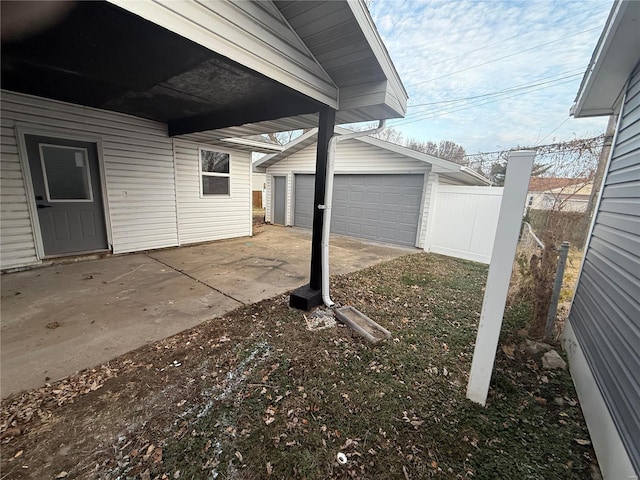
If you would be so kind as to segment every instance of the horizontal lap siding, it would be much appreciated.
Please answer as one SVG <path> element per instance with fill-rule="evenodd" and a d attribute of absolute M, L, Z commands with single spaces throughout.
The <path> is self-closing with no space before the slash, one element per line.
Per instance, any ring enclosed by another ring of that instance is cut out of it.
<path fill-rule="evenodd" d="M 28 131 L 42 131 L 54 137 L 56 132 L 66 136 L 101 140 L 114 254 L 177 245 L 175 190 L 172 143 L 167 134 L 165 125 L 139 118 L 40 98 L 3 91 L 2 104 L 3 125 L 9 127 L 19 125 Z M 15 134 L 12 128 L 3 129 L 3 137 L 12 135 L 15 143 Z M 17 202 L 5 206 L 4 201 L 2 208 L 17 208 Z M 8 154 L 9 163 L 15 167 L 16 161 Z M 24 253 L 32 248 L 25 244 Z M 23 189 L 19 195 L 25 195 Z"/>
<path fill-rule="evenodd" d="M 200 178 L 198 144 L 175 140 L 178 211 L 178 230 L 181 244 L 238 237 L 251 235 L 250 153 L 246 152 L 220 149 L 231 154 L 230 196 L 222 196 L 200 197 Z M 217 147 L 202 146 L 215 150 Z"/>
<path fill-rule="evenodd" d="M 637 406 L 640 395 L 640 358 L 638 354 L 640 343 L 640 104 L 640 74 L 637 70 L 630 82 L 620 124 L 599 207 L 569 319 L 619 433 L 636 470 L 640 472 L 640 411 Z"/>
<path fill-rule="evenodd" d="M 427 174 L 430 170 L 430 165 L 381 148 L 369 145 L 357 140 L 347 140 L 337 144 L 336 151 L 335 170 L 336 174 L 357 174 L 374 173 L 378 174 L 419 173 Z M 286 225 L 293 225 L 294 193 L 294 173 L 315 173 L 317 144 L 314 144 L 267 168 L 266 218 L 272 222 L 272 175 L 287 175 Z M 421 210 L 421 218 L 427 218 L 428 204 L 428 199 L 424 200 Z M 420 235 L 422 243 L 424 235 Z"/>
<path fill-rule="evenodd" d="M 3 109 L 1 122 L 0 155 L 0 268 L 5 269 L 27 265 L 38 261 L 35 246 L 26 194 L 14 129 L 14 121 L 7 116 L 4 95 L 1 103 Z"/>

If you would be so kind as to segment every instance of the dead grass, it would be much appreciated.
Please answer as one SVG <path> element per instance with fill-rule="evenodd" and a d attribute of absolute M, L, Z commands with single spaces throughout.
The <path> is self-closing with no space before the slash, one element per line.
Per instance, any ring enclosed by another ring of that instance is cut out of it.
<path fill-rule="evenodd" d="M 485 266 L 434 255 L 421 254 L 404 257 L 357 273 L 332 279 L 334 301 L 354 306 L 392 332 L 393 339 L 373 348 L 344 327 L 313 332 L 307 331 L 303 312 L 288 308 L 286 295 L 261 302 L 121 357 L 107 366 L 114 375 L 91 388 L 90 379 L 66 381 L 65 388 L 87 388 L 60 405 L 51 400 L 55 387 L 25 394 L 29 399 L 41 396 L 35 412 L 28 419 L 19 412 L 35 404 L 20 396 L 3 401 L 2 429 L 16 429 L 2 440 L 2 478 L 63 478 L 250 478 L 517 478 L 572 479 L 589 478 L 589 468 L 594 458 L 569 375 L 562 371 L 541 371 L 540 359 L 516 348 L 531 308 L 516 302 L 507 314 L 487 408 L 482 408 L 464 399 L 486 274 Z M 339 465 L 335 456 L 341 451 L 347 456 L 347 465 Z"/>

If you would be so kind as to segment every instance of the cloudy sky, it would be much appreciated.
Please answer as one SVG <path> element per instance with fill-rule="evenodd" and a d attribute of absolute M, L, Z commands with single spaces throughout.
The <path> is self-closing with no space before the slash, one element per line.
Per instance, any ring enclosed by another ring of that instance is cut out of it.
<path fill-rule="evenodd" d="M 612 4 L 611 0 L 485 0 L 373 0 L 368 7 L 409 95 L 408 112 L 405 119 L 389 121 L 388 125 L 401 130 L 405 136 L 424 141 L 452 140 L 462 145 L 468 154 L 521 146 L 530 146 L 579 137 L 596 136 L 605 130 L 607 118 L 575 119 L 569 116 L 569 111 Z"/>

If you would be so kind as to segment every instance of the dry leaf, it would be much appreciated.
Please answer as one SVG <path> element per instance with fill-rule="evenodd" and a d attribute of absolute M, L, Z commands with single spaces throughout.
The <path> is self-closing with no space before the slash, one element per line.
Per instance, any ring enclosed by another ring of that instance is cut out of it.
<path fill-rule="evenodd" d="M 64 478 L 68 476 L 68 472 L 64 471 L 61 471 L 61 472 L 57 474 L 55 478 L 58 479 L 60 479 Z"/>
<path fill-rule="evenodd" d="M 266 470 L 269 477 L 272 473 L 273 469 L 271 463 L 272 462 L 267 462 L 266 466 Z"/>
<path fill-rule="evenodd" d="M 243 457 L 241 453 L 238 450 L 237 452 L 236 450 L 235 455 L 239 460 L 241 462 L 243 461 Z"/>
<path fill-rule="evenodd" d="M 17 452 L 14 456 L 14 458 L 16 458 L 20 457 L 23 453 L 25 451 L 21 450 Z"/>
<path fill-rule="evenodd" d="M 153 459 L 153 463 L 162 463 L 163 451 L 162 447 L 158 447 L 156 448 L 155 448 L 152 459 Z"/>
<path fill-rule="evenodd" d="M 516 345 L 514 344 L 510 344 L 508 345 L 503 345 L 502 347 L 502 351 L 508 356 L 512 358 L 514 357 L 514 354 L 516 349 Z"/>
<path fill-rule="evenodd" d="M 589 445 L 592 443 L 588 440 L 582 439 L 575 439 L 575 442 L 580 445 L 585 446 Z"/>

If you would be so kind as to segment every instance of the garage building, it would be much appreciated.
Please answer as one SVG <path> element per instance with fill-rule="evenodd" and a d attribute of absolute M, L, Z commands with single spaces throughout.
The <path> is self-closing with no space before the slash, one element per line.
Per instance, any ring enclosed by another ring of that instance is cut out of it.
<path fill-rule="evenodd" d="M 429 206 L 434 184 L 463 185 L 488 185 L 490 181 L 467 167 L 369 136 L 338 142 L 336 150 L 334 187 L 331 228 L 334 233 L 388 243 L 424 248 L 429 217 Z M 266 173 L 266 220 L 271 223 L 311 229 L 313 217 L 314 175 L 317 134 L 317 129 L 313 129 L 287 145 L 282 152 L 264 157 L 254 164 L 254 171 Z M 338 127 L 336 135 L 350 132 Z"/>

